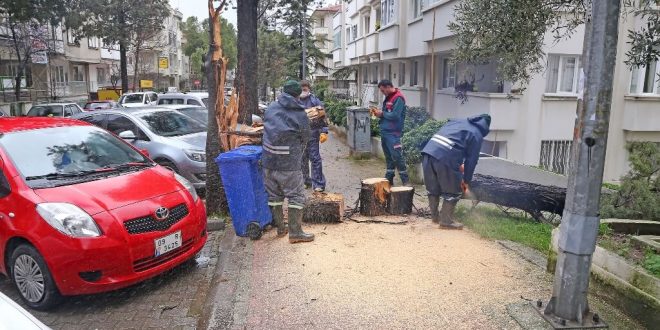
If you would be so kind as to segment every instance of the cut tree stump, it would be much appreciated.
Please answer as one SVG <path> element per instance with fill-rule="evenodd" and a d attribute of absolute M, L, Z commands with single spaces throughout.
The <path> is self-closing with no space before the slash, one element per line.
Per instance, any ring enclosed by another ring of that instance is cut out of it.
<path fill-rule="evenodd" d="M 471 199 L 491 203 L 522 210 L 528 213 L 538 220 L 543 220 L 542 212 L 550 212 L 556 214 L 562 215 L 565 203 L 566 193 L 566 189 L 554 186 L 548 186 L 491 176 L 487 175 L 475 174 L 470 187 Z"/>
<path fill-rule="evenodd" d="M 413 187 L 392 187 L 389 194 L 388 199 L 387 208 L 387 212 L 392 215 L 396 215 L 411 214 L 413 207 L 413 200 L 415 191 Z"/>
<path fill-rule="evenodd" d="M 361 181 L 361 189 L 359 198 L 360 208 L 360 214 L 366 216 L 378 216 L 387 214 L 387 203 L 390 190 L 390 184 L 388 180 L 384 178 L 370 178 Z"/>
<path fill-rule="evenodd" d="M 344 200 L 343 196 L 339 194 L 327 193 L 319 193 L 315 192 L 307 201 L 304 210 L 303 221 L 309 223 L 334 223 L 341 222 L 345 211 Z"/>

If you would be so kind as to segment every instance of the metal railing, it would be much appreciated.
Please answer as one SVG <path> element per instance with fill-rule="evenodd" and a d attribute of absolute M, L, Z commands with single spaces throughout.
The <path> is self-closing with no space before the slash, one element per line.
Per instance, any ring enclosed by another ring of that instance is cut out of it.
<path fill-rule="evenodd" d="M 568 140 L 546 140 L 541 142 L 540 165 L 541 168 L 549 171 L 564 175 L 568 174 L 569 167 L 571 159 L 571 155 L 572 141 Z"/>

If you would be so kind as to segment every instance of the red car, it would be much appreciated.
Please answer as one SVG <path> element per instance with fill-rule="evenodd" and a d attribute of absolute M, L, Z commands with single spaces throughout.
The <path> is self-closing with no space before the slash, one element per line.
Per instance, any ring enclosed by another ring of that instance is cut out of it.
<path fill-rule="evenodd" d="M 34 309 L 46 309 L 55 305 L 63 296 L 98 293 L 125 287 L 157 275 L 194 257 L 202 248 L 207 239 L 205 207 L 191 183 L 184 178 L 156 164 L 133 147 L 109 132 L 86 123 L 69 119 L 23 118 L 0 118 L 0 262 L 0 272 L 12 279 L 26 304 Z"/>

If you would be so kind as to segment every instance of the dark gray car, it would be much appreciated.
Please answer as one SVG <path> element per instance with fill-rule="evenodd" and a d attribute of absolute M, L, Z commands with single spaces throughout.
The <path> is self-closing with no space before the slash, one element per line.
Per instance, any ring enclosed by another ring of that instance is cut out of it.
<path fill-rule="evenodd" d="M 114 133 L 125 140 L 131 143 L 137 148 L 148 152 L 151 159 L 163 166 L 171 169 L 188 179 L 198 189 L 205 188 L 206 170 L 206 125 L 176 111 L 159 108 L 146 108 L 96 111 L 75 116 L 74 118 L 88 122 Z"/>

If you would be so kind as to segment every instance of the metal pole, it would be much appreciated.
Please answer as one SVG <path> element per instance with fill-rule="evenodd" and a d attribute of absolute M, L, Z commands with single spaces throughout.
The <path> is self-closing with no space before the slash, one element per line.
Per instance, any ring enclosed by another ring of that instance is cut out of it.
<path fill-rule="evenodd" d="M 585 33 L 589 35 L 585 69 L 584 107 L 577 113 L 571 169 L 568 184 L 566 204 L 560 228 L 559 251 L 554 282 L 552 298 L 543 312 L 545 318 L 556 328 L 569 326 L 582 327 L 607 327 L 600 319 L 590 311 L 587 299 L 592 255 L 595 250 L 599 224 L 599 206 L 609 125 L 614 69 L 616 61 L 620 7 L 620 0 L 592 1 L 592 22 Z"/>
<path fill-rule="evenodd" d="M 307 51 L 306 46 L 307 48 L 306 31 L 306 23 L 305 25 L 306 18 L 307 4 L 303 2 L 302 19 L 301 29 L 302 43 L 302 61 L 301 78 L 302 80 L 306 79 L 307 75 Z"/>

